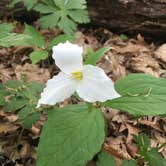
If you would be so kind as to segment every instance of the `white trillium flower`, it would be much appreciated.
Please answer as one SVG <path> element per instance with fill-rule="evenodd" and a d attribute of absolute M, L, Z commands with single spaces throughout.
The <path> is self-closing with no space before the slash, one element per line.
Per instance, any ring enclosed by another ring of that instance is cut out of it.
<path fill-rule="evenodd" d="M 65 44 L 61 43 L 56 46 L 53 47 L 53 54 L 52 56 L 55 61 L 55 63 L 61 70 L 61 72 L 48 81 L 44 90 L 41 94 L 41 97 L 38 102 L 38 107 L 43 104 L 49 105 L 53 105 L 59 102 L 61 102 L 70 97 L 75 91 L 78 93 L 79 97 L 88 102 L 93 102 L 91 103 L 98 101 L 103 102 L 107 100 L 116 98 L 121 96 L 114 90 L 114 85 L 112 81 L 109 77 L 107 77 L 103 69 L 100 68 L 96 66 L 90 65 L 83 65 L 83 57 L 82 59 L 83 48 L 71 43 L 67 41 Z"/>

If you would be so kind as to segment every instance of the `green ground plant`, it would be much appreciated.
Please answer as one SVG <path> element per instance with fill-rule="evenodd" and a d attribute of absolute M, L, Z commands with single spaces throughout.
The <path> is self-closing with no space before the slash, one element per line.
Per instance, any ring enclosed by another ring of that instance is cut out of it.
<path fill-rule="evenodd" d="M 39 20 L 41 24 L 42 28 L 49 28 L 58 27 L 67 34 L 68 34 L 70 35 L 75 33 L 78 24 L 81 24 L 90 22 L 89 16 L 88 15 L 86 1 L 84 0 L 44 0 L 40 1 L 36 0 L 14 0 L 11 2 L 11 6 L 13 6 L 18 3 L 21 2 L 23 2 L 26 8 L 29 10 L 33 9 L 41 14 Z"/>

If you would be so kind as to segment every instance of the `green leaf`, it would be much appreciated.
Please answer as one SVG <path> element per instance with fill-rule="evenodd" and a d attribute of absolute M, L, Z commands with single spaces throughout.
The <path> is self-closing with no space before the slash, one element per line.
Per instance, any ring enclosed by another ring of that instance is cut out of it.
<path fill-rule="evenodd" d="M 24 4 L 28 10 L 32 9 L 37 2 L 39 0 L 23 0 Z"/>
<path fill-rule="evenodd" d="M 40 50 L 38 51 L 34 51 L 29 54 L 31 55 L 29 55 L 32 62 L 34 64 L 38 63 L 40 60 L 44 60 L 44 59 L 48 58 L 48 53 L 49 52 Z"/>
<path fill-rule="evenodd" d="M 156 78 L 152 76 L 144 74 L 132 74 L 128 76 L 123 78 L 116 82 L 115 87 L 118 93 L 122 95 L 122 97 L 106 102 L 106 104 L 104 104 L 113 108 L 120 109 L 124 111 L 128 111 L 130 113 L 137 115 L 159 115 L 166 114 L 165 108 L 166 106 L 165 102 L 166 100 L 166 79 Z"/>
<path fill-rule="evenodd" d="M 132 114 L 137 115 L 159 115 L 166 114 L 166 95 L 152 95 L 152 94 L 148 96 L 126 96 L 114 99 L 110 101 L 106 101 L 103 105 L 109 107 L 117 109 L 124 111 L 126 111 Z"/>
<path fill-rule="evenodd" d="M 10 7 L 14 7 L 14 5 L 15 5 L 21 1 L 22 0 L 12 0 L 10 3 Z"/>
<path fill-rule="evenodd" d="M 14 89 L 17 89 L 23 86 L 23 82 L 22 81 L 14 80 L 8 80 L 5 85 L 9 90 L 12 89 L 10 90 Z"/>
<path fill-rule="evenodd" d="M 110 47 L 106 47 L 108 48 L 102 48 L 98 50 L 95 52 L 92 50 L 88 53 L 87 58 L 85 61 L 86 64 L 90 64 L 95 65 L 98 60 L 108 51 L 112 48 Z"/>
<path fill-rule="evenodd" d="M 29 35 L 27 36 L 31 36 L 31 39 L 27 40 L 27 43 L 29 43 L 29 45 L 35 46 L 33 45 L 40 47 L 40 48 L 44 48 L 45 43 L 44 38 L 35 28 L 26 24 L 24 34 Z"/>
<path fill-rule="evenodd" d="M 89 19 L 88 12 L 85 10 L 70 10 L 68 13 L 69 16 L 75 21 L 79 23 L 86 23 L 90 22 L 90 17 Z"/>
<path fill-rule="evenodd" d="M 47 5 L 41 4 L 39 4 L 35 6 L 34 9 L 35 10 L 43 14 L 48 14 L 56 12 L 55 11 L 55 7 L 54 7 Z"/>
<path fill-rule="evenodd" d="M 134 135 L 134 139 L 136 142 L 138 146 L 139 150 L 139 154 L 143 157 L 145 161 L 147 161 L 149 166 L 156 166 L 158 165 L 165 166 L 164 163 L 166 164 L 166 160 L 164 161 L 163 157 L 161 155 L 158 151 L 157 148 L 151 148 L 150 141 L 149 137 L 143 133 L 141 133 L 141 134 L 137 136 L 138 135 Z"/>
<path fill-rule="evenodd" d="M 37 2 L 39 0 L 12 0 L 12 2 L 10 4 L 11 7 L 15 7 L 13 6 L 20 2 L 23 2 L 25 6 L 28 10 L 32 9 Z"/>
<path fill-rule="evenodd" d="M 128 37 L 126 35 L 122 34 L 121 33 L 120 38 L 122 41 L 127 41 L 128 39 Z"/>
<path fill-rule="evenodd" d="M 60 0 L 48 0 L 50 1 L 43 0 L 42 3 L 38 4 L 34 9 L 39 12 L 43 14 L 39 21 L 40 21 L 42 27 L 45 28 L 52 28 L 56 26 L 57 26 L 61 29 L 66 33 L 71 35 L 72 34 L 73 34 L 77 27 L 77 23 L 86 23 L 90 21 L 89 16 L 88 18 L 88 13 L 86 9 L 87 8 L 86 1 L 84 0 Z"/>
<path fill-rule="evenodd" d="M 0 96 L 0 106 L 6 105 L 5 104 L 5 99 L 3 95 L 1 93 Z"/>
<path fill-rule="evenodd" d="M 59 35 L 52 40 L 48 46 L 48 49 L 52 49 L 52 47 L 60 43 L 63 43 L 67 41 L 72 41 L 76 38 L 75 37 L 70 35 L 64 34 L 60 35 Z"/>
<path fill-rule="evenodd" d="M 27 105 L 26 107 L 20 110 L 18 114 L 20 119 L 22 120 L 23 126 L 24 128 L 28 129 L 32 127 L 32 125 L 36 123 L 39 119 L 41 114 L 39 112 L 35 112 L 35 105 Z"/>
<path fill-rule="evenodd" d="M 6 87 L 2 84 L 0 82 L 0 95 L 2 96 L 6 96 L 10 93 L 6 90 Z"/>
<path fill-rule="evenodd" d="M 161 161 L 162 166 L 166 166 L 166 159 L 162 158 Z"/>
<path fill-rule="evenodd" d="M 46 86 L 44 84 L 37 82 L 30 82 L 26 84 L 27 88 L 31 90 L 31 92 L 34 96 L 38 96 L 43 90 L 43 88 Z"/>
<path fill-rule="evenodd" d="M 80 1 L 76 0 L 66 0 L 66 1 L 65 5 L 67 9 L 86 9 L 86 3 L 87 5 L 86 0 L 78 0 Z M 56 2 L 58 0 L 53 0 Z M 62 0 L 59 0 L 60 1 Z"/>
<path fill-rule="evenodd" d="M 132 96 L 145 95 L 149 93 L 150 94 L 162 95 L 166 95 L 166 79 L 158 78 L 154 77 L 150 75 L 144 74 L 131 74 L 126 77 L 123 78 L 116 82 L 115 87 L 118 93 L 124 96 L 128 95 Z"/>
<path fill-rule="evenodd" d="M 135 160 L 123 160 L 122 164 L 120 165 L 123 166 L 137 166 L 137 164 Z"/>
<path fill-rule="evenodd" d="M 5 105 L 3 109 L 5 112 L 9 112 L 18 110 L 24 107 L 28 102 L 28 100 L 24 98 L 16 98 L 14 97 L 8 101 Z"/>
<path fill-rule="evenodd" d="M 60 16 L 56 13 L 52 13 L 54 14 L 45 15 L 47 16 L 42 16 L 39 20 L 41 24 L 42 28 L 52 28 L 56 26 L 57 26 L 57 24 L 59 20 Z"/>
<path fill-rule="evenodd" d="M 107 153 L 103 151 L 99 154 L 98 159 L 97 166 L 116 166 L 116 162 L 114 158 L 115 157 L 113 157 Z"/>
<path fill-rule="evenodd" d="M 32 37 L 28 35 L 24 34 L 10 33 L 11 34 L 6 34 L 8 35 L 2 38 L 0 38 L 0 46 L 6 47 L 17 46 L 29 46 L 29 43 L 26 42 L 32 40 Z"/>
<path fill-rule="evenodd" d="M 34 123 L 35 124 L 40 118 L 41 114 L 39 112 L 35 112 L 37 113 L 34 113 L 30 115 L 25 119 L 21 122 L 23 122 L 23 127 L 26 129 L 30 129 Z"/>
<path fill-rule="evenodd" d="M 70 107 L 69 106 L 57 110 L 53 110 L 48 112 L 48 119 L 45 124 L 42 131 L 38 149 L 37 156 L 37 166 L 47 166 L 45 165 L 52 166 L 81 166 L 85 165 L 88 161 L 92 159 L 95 154 L 100 150 L 101 146 L 104 141 L 105 134 L 104 133 L 104 120 L 101 111 L 97 109 L 89 111 L 87 106 L 81 105 L 74 105 Z"/>
<path fill-rule="evenodd" d="M 143 133 L 139 134 L 141 135 L 135 135 L 133 136 L 135 141 L 138 145 L 138 147 L 141 149 L 139 150 L 148 151 L 148 149 L 150 146 L 150 140 L 148 136 Z"/>
<path fill-rule="evenodd" d="M 22 89 L 16 93 L 16 95 L 21 97 L 28 98 L 31 104 L 36 104 L 37 106 L 37 102 L 39 98 L 42 91 L 43 91 L 44 85 L 44 84 L 39 83 L 35 82 L 31 82 L 29 83 L 25 83 L 24 87 L 26 88 Z"/>
<path fill-rule="evenodd" d="M 22 119 L 26 118 L 27 116 L 35 111 L 35 106 L 31 105 L 27 105 L 27 106 L 20 110 L 18 113 L 19 118 Z"/>
<path fill-rule="evenodd" d="M 0 38 L 6 37 L 6 35 L 7 35 L 12 31 L 13 27 L 14 26 L 10 23 L 0 23 Z"/>
<path fill-rule="evenodd" d="M 55 5 L 54 0 L 42 0 L 43 3 L 49 6 L 51 6 L 55 7 Z"/>
<path fill-rule="evenodd" d="M 144 158 L 147 162 L 148 160 L 149 166 L 156 166 L 161 165 L 159 166 L 164 166 L 164 163 L 162 163 L 163 158 L 159 152 L 158 152 L 157 148 L 152 148 L 149 152 L 148 151 L 144 157 Z M 166 159 L 165 162 L 166 164 Z"/>
<path fill-rule="evenodd" d="M 24 34 L 12 33 L 6 33 L 6 30 L 5 33 L 0 34 L 0 36 L 3 35 L 5 35 L 1 37 L 3 38 L 0 38 L 0 45 L 5 47 L 16 46 L 37 46 L 43 48 L 44 48 L 45 42 L 43 37 L 34 27 L 27 25 L 26 25 L 25 29 Z M 8 27 L 8 30 L 12 30 L 10 28 L 12 27 Z"/>
<path fill-rule="evenodd" d="M 74 21 L 70 19 L 66 16 L 66 15 L 62 17 L 59 22 L 58 25 L 60 28 L 61 29 L 67 34 L 71 35 L 75 32 L 73 31 L 76 31 L 77 25 Z"/>

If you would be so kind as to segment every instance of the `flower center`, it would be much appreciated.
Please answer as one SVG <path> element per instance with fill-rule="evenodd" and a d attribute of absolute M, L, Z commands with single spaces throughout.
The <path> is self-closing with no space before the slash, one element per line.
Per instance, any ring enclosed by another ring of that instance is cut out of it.
<path fill-rule="evenodd" d="M 73 78 L 77 80 L 82 80 L 83 76 L 83 75 L 82 71 L 77 71 L 70 73 L 72 74 L 72 78 Z"/>

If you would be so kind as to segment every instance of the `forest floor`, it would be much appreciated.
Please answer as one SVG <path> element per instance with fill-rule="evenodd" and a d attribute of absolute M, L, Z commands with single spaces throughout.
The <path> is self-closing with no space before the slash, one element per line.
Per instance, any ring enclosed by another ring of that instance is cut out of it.
<path fill-rule="evenodd" d="M 147 44 L 142 35 L 138 34 L 136 38 L 128 38 L 123 35 L 116 35 L 106 29 L 102 28 L 92 29 L 81 28 L 76 33 L 76 43 L 84 47 L 84 53 L 90 47 L 96 50 L 102 47 L 109 46 L 113 48 L 104 55 L 102 59 L 98 62 L 98 66 L 104 69 L 108 76 L 115 81 L 131 73 L 145 73 L 150 74 L 156 77 L 161 77 L 166 78 L 166 44 L 157 45 L 152 42 Z M 122 159 L 129 159 L 136 158 L 138 149 L 133 140 L 133 134 L 144 133 L 148 135 L 151 141 L 151 147 L 159 147 L 166 142 L 166 118 L 162 118 L 158 116 L 148 116 L 139 118 L 135 118 L 128 113 L 117 110 L 109 109 L 104 109 L 103 113 L 106 119 L 108 126 L 108 134 L 103 147 L 108 152 L 116 157 L 117 165 L 119 165 Z M 36 150 L 41 130 L 45 120 L 47 119 L 47 115 L 43 114 L 39 121 L 29 130 L 22 131 L 22 126 L 15 113 L 4 113 L 2 107 L 0 107 L 0 165 L 7 164 L 6 166 L 35 166 L 36 154 Z M 22 47 L 16 47 L 4 48 L 0 47 L 0 82 L 5 83 L 7 80 L 14 79 L 20 80 L 22 74 L 26 74 L 29 81 L 36 81 L 44 83 L 51 77 L 59 72 L 52 59 L 50 53 L 50 58 L 36 65 L 32 64 L 28 56 L 28 55 L 32 50 L 32 48 Z M 50 31 L 46 30 L 40 32 L 49 38 L 53 38 L 61 32 L 55 29 Z M 166 145 L 159 149 L 163 157 L 166 158 Z M 63 104 L 67 104 L 70 100 L 66 100 Z M 95 165 L 93 162 L 88 165 Z"/>

